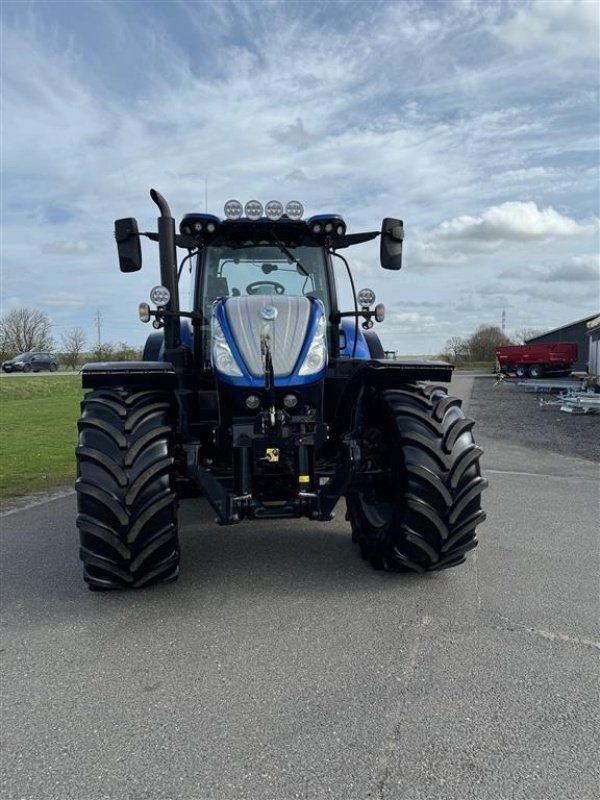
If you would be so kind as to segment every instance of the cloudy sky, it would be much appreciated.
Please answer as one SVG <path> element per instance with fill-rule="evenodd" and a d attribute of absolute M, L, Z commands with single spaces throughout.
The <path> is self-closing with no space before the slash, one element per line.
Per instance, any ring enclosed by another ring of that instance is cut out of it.
<path fill-rule="evenodd" d="M 301 199 L 308 213 L 342 213 L 352 231 L 378 229 L 383 216 L 402 217 L 406 232 L 404 268 L 397 274 L 380 269 L 376 243 L 346 251 L 361 286 L 371 286 L 387 307 L 388 319 L 378 328 L 385 347 L 406 354 L 437 353 L 449 337 L 469 335 L 479 324 L 499 324 L 505 308 L 507 334 L 526 328 L 549 329 L 599 311 L 598 249 L 598 4 L 596 0 L 331 2 L 237 1 L 2 1 L 2 312 L 25 304 L 48 312 L 57 337 L 77 325 L 85 329 L 92 345 L 98 336 L 93 317 L 100 309 L 102 341 L 142 343 L 150 330 L 137 320 L 137 305 L 159 279 L 155 245 L 144 243 L 145 269 L 134 275 L 120 275 L 111 231 L 114 218 L 136 215 L 143 231 L 153 228 L 157 214 L 147 192 L 153 186 L 167 197 L 176 216 L 205 207 L 205 185 L 209 212 L 220 214 L 227 199 Z"/>

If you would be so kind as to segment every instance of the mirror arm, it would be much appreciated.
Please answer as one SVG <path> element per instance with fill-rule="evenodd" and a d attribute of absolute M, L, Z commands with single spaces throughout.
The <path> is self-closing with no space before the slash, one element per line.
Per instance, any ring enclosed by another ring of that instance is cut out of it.
<path fill-rule="evenodd" d="M 184 235 L 179 235 L 175 234 L 175 243 L 177 247 L 190 250 L 197 249 L 199 246 L 197 241 L 193 237 Z M 137 235 L 143 236 L 153 241 L 159 241 L 159 234 L 155 232 L 141 232 Z"/>

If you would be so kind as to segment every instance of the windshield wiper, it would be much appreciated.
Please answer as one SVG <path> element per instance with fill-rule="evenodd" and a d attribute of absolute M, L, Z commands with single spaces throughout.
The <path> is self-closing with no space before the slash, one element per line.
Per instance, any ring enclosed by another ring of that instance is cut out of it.
<path fill-rule="evenodd" d="M 282 253 L 284 253 L 288 259 L 294 263 L 306 277 L 309 277 L 309 274 L 300 261 L 286 246 L 275 237 L 273 237 L 274 243 L 278 246 Z"/>

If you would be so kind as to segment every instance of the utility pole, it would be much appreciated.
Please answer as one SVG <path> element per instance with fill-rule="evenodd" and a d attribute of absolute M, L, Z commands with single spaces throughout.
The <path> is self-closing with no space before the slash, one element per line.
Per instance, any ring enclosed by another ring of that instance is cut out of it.
<path fill-rule="evenodd" d="M 505 334 L 506 320 L 506 312 L 505 308 L 503 308 L 502 313 L 502 322 L 501 326 L 502 330 L 502 333 Z"/>
<path fill-rule="evenodd" d="M 94 320 L 97 327 L 98 347 L 99 349 L 101 346 L 101 334 L 100 332 L 103 320 L 101 311 L 98 308 L 94 316 Z"/>

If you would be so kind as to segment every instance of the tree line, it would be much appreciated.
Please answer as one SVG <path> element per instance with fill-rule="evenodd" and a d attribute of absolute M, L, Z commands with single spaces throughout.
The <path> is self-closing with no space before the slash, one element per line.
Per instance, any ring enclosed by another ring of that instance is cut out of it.
<path fill-rule="evenodd" d="M 75 327 L 63 333 L 58 341 L 52 336 L 52 323 L 48 315 L 41 311 L 26 307 L 20 307 L 12 310 L 0 318 L 0 360 L 5 360 L 21 353 L 36 351 L 53 351 L 61 364 L 74 369 L 87 361 L 116 361 L 138 360 L 142 355 L 142 348 L 132 346 L 125 342 L 114 343 L 104 342 L 87 349 L 86 334 L 81 327 Z M 455 363 L 495 361 L 495 347 L 523 342 L 538 331 L 525 328 L 510 338 L 498 327 L 481 325 L 471 336 L 465 338 L 456 336 L 449 338 L 440 357 Z"/>
<path fill-rule="evenodd" d="M 470 336 L 465 338 L 456 336 L 448 339 L 444 347 L 441 357 L 454 363 L 477 362 L 494 362 L 496 358 L 495 353 L 496 347 L 522 343 L 539 332 L 534 329 L 525 328 L 515 333 L 512 338 L 507 336 L 499 327 L 482 325 Z"/>
<path fill-rule="evenodd" d="M 108 342 L 97 344 L 88 349 L 85 331 L 78 326 L 66 331 L 57 341 L 52 332 L 52 322 L 46 313 L 28 307 L 14 308 L 0 318 L 0 362 L 25 352 L 53 352 L 61 365 L 74 369 L 88 361 L 114 361 L 141 360 L 142 348 L 132 346 L 125 342 L 115 344 Z"/>

